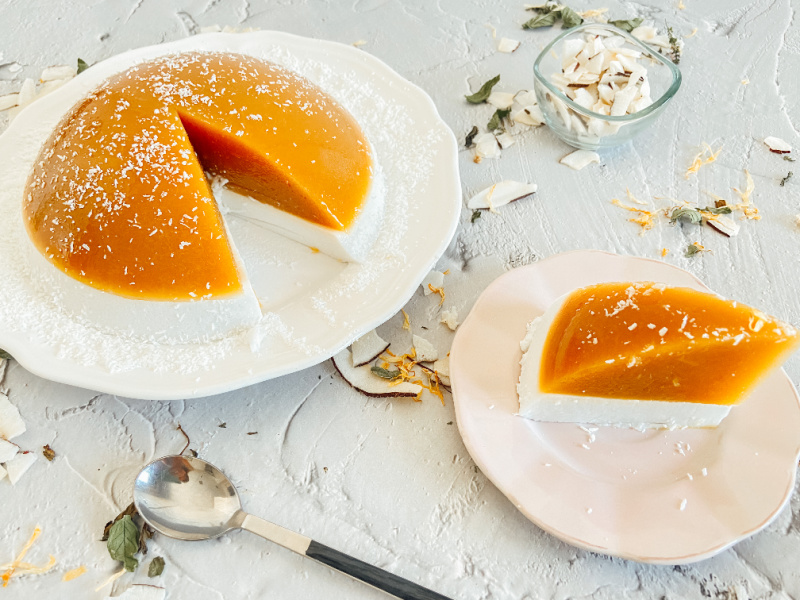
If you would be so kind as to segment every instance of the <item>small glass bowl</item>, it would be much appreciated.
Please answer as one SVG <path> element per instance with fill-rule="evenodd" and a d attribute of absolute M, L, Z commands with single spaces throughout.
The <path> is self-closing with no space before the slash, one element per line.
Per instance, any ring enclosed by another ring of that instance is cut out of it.
<path fill-rule="evenodd" d="M 584 23 L 561 34 L 542 50 L 534 64 L 534 88 L 539 106 L 549 127 L 566 143 L 577 148 L 591 150 L 611 147 L 627 142 L 654 121 L 678 90 L 682 80 L 680 71 L 676 65 L 652 48 L 621 29 L 610 25 L 597 23 Z M 579 105 L 559 90 L 547 76 L 562 72 L 561 59 L 558 53 L 566 39 L 583 39 L 584 34 L 593 32 L 606 36 L 615 35 L 625 38 L 627 46 L 642 51 L 642 58 L 650 58 L 652 62 L 646 66 L 653 103 L 640 111 L 620 116 L 609 116 L 592 111 Z"/>

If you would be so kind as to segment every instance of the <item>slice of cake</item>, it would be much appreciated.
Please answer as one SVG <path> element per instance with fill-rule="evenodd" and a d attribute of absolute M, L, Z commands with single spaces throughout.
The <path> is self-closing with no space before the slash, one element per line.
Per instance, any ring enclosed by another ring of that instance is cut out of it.
<path fill-rule="evenodd" d="M 29 178 L 23 203 L 23 218 L 31 241 L 40 256 L 33 259 L 34 266 L 45 261 L 72 280 L 72 284 L 47 271 L 45 279 L 61 297 L 60 304 L 95 321 L 134 332 L 146 332 L 180 340 L 194 338 L 199 330 L 215 337 L 256 322 L 261 313 L 204 172 L 224 178 L 246 217 L 343 260 L 358 260 L 366 254 L 378 234 L 382 212 L 380 185 L 373 185 L 373 160 L 371 148 L 355 119 L 332 98 L 300 76 L 273 64 L 245 55 L 195 52 L 164 57 L 137 65 L 109 79 L 70 111 L 43 146 Z"/>
<path fill-rule="evenodd" d="M 649 282 L 603 283 L 578 289 L 557 299 L 541 317 L 528 325 L 528 334 L 521 343 L 523 354 L 518 388 L 521 416 L 540 421 L 589 423 L 639 428 L 707 427 L 718 425 L 734 405 L 742 401 L 771 370 L 778 367 L 800 343 L 800 334 L 791 326 L 745 305 L 696 290 Z"/>

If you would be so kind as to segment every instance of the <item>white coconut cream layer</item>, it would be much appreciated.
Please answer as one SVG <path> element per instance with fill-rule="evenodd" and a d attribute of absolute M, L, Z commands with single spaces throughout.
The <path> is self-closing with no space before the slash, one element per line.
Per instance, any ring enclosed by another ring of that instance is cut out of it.
<path fill-rule="evenodd" d="M 27 235 L 23 236 L 31 281 L 43 297 L 49 297 L 55 307 L 94 326 L 112 330 L 117 334 L 159 343 L 177 344 L 212 341 L 253 326 L 262 318 L 259 303 L 244 273 L 243 265 L 236 249 L 232 248 L 242 283 L 242 291 L 219 298 L 205 298 L 189 301 L 157 301 L 128 298 L 94 288 L 64 273 L 43 256 Z"/>
<path fill-rule="evenodd" d="M 380 232 L 384 215 L 385 186 L 382 172 L 373 152 L 372 178 L 368 195 L 355 219 L 345 231 L 338 231 L 313 223 L 269 205 L 231 191 L 220 184 L 222 180 L 217 180 L 213 188 L 215 197 L 220 205 L 223 213 L 229 212 L 288 238 L 318 250 L 322 253 L 345 262 L 362 262 L 366 259 Z"/>
<path fill-rule="evenodd" d="M 660 401 L 641 399 L 619 399 L 546 393 L 540 389 L 540 367 L 547 334 L 557 314 L 567 298 L 568 294 L 557 299 L 542 316 L 528 323 L 526 337 L 519 343 L 523 352 L 520 378 L 517 388 L 520 404 L 519 416 L 537 421 L 581 423 L 633 428 L 639 430 L 657 428 L 715 427 L 729 414 L 730 406 L 694 402 Z"/>

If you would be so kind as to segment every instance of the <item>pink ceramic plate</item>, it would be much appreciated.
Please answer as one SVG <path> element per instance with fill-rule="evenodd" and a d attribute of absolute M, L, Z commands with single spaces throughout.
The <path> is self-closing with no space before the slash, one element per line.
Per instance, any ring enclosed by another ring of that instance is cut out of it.
<path fill-rule="evenodd" d="M 712 556 L 765 527 L 784 507 L 793 489 L 800 444 L 800 407 L 796 391 L 783 370 L 774 373 L 716 429 L 640 432 L 609 427 L 591 428 L 572 424 L 538 423 L 518 417 L 516 386 L 519 377 L 520 341 L 524 336 L 527 322 L 542 314 L 551 301 L 572 289 L 604 281 L 651 280 L 708 291 L 691 273 L 661 262 L 592 251 L 565 253 L 502 275 L 485 290 L 458 331 L 451 352 L 451 378 L 459 429 L 474 460 L 495 485 L 535 524 L 566 542 L 593 551 L 649 563 L 674 564 L 693 562 Z"/>

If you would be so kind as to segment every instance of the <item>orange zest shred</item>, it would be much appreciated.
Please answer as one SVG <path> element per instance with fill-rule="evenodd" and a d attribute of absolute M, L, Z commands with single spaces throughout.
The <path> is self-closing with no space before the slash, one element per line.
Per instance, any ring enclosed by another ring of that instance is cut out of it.
<path fill-rule="evenodd" d="M 310 248 L 311 252 L 315 254 L 320 252 L 321 251 L 317 248 L 312 246 L 308 248 Z"/>
<path fill-rule="evenodd" d="M 429 290 L 433 293 L 437 294 L 441 297 L 440 298 L 439 306 L 442 306 L 445 300 L 445 293 L 443 288 L 438 288 L 429 283 L 428 286 Z"/>
<path fill-rule="evenodd" d="M 628 200 L 636 204 L 641 205 L 647 205 L 647 203 L 638 199 L 634 197 L 629 188 L 626 188 L 626 193 Z"/>
<path fill-rule="evenodd" d="M 665 257 L 669 252 L 669 249 L 667 248 L 662 248 L 661 253 L 661 257 Z"/>
<path fill-rule="evenodd" d="M 761 217 L 757 208 L 751 204 L 751 195 L 755 187 L 753 179 L 748 170 L 745 169 L 744 172 L 746 176 L 746 186 L 744 191 L 740 191 L 737 187 L 732 189 L 741 197 L 741 203 L 735 205 L 735 209 L 742 211 L 744 218 L 755 220 L 760 220 Z"/>
<path fill-rule="evenodd" d="M 648 210 L 642 209 L 627 205 L 615 198 L 611 200 L 612 204 L 630 212 L 636 213 L 634 217 L 627 219 L 631 222 L 638 224 L 642 229 L 639 235 L 643 235 L 645 231 L 652 229 L 654 226 L 656 213 Z"/>
<path fill-rule="evenodd" d="M 403 329 L 408 330 L 410 330 L 410 321 L 409 316 L 406 312 L 405 310 L 401 309 L 401 311 L 404 317 Z"/>
<path fill-rule="evenodd" d="M 722 145 L 715 153 L 707 143 L 704 143 L 704 149 L 694 157 L 693 162 L 687 170 L 685 176 L 687 180 L 691 174 L 696 174 L 700 168 L 715 161 L 719 155 L 722 149 Z"/>
<path fill-rule="evenodd" d="M 87 567 L 83 565 L 79 567 L 71 570 L 65 573 L 62 578 L 62 581 L 67 582 L 75 579 L 83 575 L 87 572 Z"/>
<path fill-rule="evenodd" d="M 38 566 L 22 562 L 25 556 L 41 533 L 41 528 L 37 525 L 34 529 L 33 533 L 15 559 L 8 565 L 4 565 L 0 568 L 5 568 L 6 570 L 0 578 L 3 582 L 3 587 L 7 587 L 8 583 L 14 575 L 37 574 L 41 574 L 50 570 L 56 563 L 56 558 L 50 555 L 48 565 Z"/>

